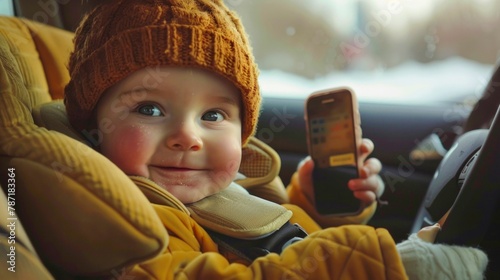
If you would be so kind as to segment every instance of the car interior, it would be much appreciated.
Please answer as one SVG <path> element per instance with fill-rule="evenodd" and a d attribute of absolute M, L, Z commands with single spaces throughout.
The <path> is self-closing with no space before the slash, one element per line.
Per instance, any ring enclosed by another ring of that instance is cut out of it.
<path fill-rule="evenodd" d="M 156 256 L 168 245 L 168 235 L 149 203 L 155 199 L 168 200 L 168 194 L 148 192 L 147 186 L 140 189 L 114 165 L 82 143 L 81 137 L 72 130 L 66 118 L 63 104 L 64 88 L 69 79 L 66 63 L 72 48 L 73 33 L 83 14 L 101 1 L 70 1 L 50 0 L 40 1 L 10 0 L 13 15 L 0 16 L 0 182 L 2 188 L 0 203 L 0 246 L 1 250 L 0 279 L 118 279 L 124 268 Z M 371 155 L 384 164 L 380 175 L 386 187 L 380 201 L 388 202 L 379 205 L 369 225 L 388 229 L 396 242 L 400 242 L 424 226 L 433 224 L 451 209 L 437 242 L 481 247 L 486 251 L 490 259 L 487 274 L 487 279 L 500 279 L 500 241 L 496 237 L 500 231 L 500 179 L 497 166 L 500 162 L 500 106 L 500 64 L 492 61 L 493 69 L 477 100 L 469 107 L 446 102 L 396 103 L 359 100 L 363 136 L 374 141 L 375 149 Z M 280 165 L 269 167 L 277 170 L 285 188 L 301 160 L 308 156 L 304 107 L 307 96 L 291 96 L 285 90 L 271 95 L 263 91 L 262 109 L 252 148 L 265 157 L 275 153 L 280 159 Z M 278 202 L 285 189 L 265 191 L 275 192 Z"/>

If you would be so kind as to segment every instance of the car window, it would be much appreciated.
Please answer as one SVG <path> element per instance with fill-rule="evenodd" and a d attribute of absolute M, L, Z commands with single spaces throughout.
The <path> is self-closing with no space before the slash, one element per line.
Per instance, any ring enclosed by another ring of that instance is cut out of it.
<path fill-rule="evenodd" d="M 12 3 L 12 1 L 8 0 L 0 0 L 0 15 L 11 16 L 15 15 L 14 14 L 14 11 Z"/>
<path fill-rule="evenodd" d="M 335 86 L 352 86 L 361 100 L 376 102 L 401 102 L 406 103 L 455 102 L 473 104 L 482 93 L 499 55 L 500 45 L 500 30 L 495 27 L 500 25 L 500 0 L 399 0 L 226 0 L 227 5 L 239 14 L 250 37 L 255 57 L 261 71 L 260 81 L 263 94 L 267 95 L 304 97 L 312 91 Z"/>

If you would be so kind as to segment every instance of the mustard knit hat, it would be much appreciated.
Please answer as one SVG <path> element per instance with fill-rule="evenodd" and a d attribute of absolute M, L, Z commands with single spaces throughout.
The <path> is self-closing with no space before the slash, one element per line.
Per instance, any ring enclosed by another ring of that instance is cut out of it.
<path fill-rule="evenodd" d="M 76 31 L 74 42 L 75 49 L 70 58 L 69 69 L 71 79 L 65 90 L 65 104 L 70 124 L 79 131 L 95 127 L 95 123 L 93 111 L 105 90 L 134 72 L 148 66 L 173 66 L 196 67 L 212 71 L 228 79 L 241 91 L 242 103 L 242 142 L 246 143 L 249 137 L 254 133 L 260 108 L 261 99 L 258 86 L 258 72 L 247 37 L 239 18 L 225 7 L 222 0 L 117 0 L 108 1 L 98 6 L 85 17 Z"/>

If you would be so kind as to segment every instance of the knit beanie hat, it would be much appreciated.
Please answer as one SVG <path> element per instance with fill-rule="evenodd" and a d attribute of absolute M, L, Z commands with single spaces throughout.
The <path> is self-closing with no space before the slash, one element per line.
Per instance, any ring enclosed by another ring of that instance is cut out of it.
<path fill-rule="evenodd" d="M 242 108 L 242 141 L 244 145 L 254 132 L 259 114 L 261 99 L 258 86 L 258 72 L 247 37 L 239 18 L 224 5 L 222 0 L 116 0 L 105 1 L 90 12 L 82 21 L 76 32 L 74 41 L 75 49 L 70 58 L 69 65 L 70 80 L 65 89 L 65 104 L 69 120 L 72 126 L 80 132 L 95 126 L 94 111 L 99 100 L 107 89 L 134 72 L 145 67 L 166 66 L 195 67 L 205 69 L 223 76 L 241 90 Z"/>

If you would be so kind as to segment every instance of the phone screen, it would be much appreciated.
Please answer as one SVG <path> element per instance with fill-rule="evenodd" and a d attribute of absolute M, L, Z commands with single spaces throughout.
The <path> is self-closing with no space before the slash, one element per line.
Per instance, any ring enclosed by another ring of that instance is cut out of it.
<path fill-rule="evenodd" d="M 356 151 L 354 126 L 353 122 L 352 101 L 350 95 L 346 94 L 343 95 L 339 94 L 333 97 L 327 95 L 323 98 L 320 98 L 309 105 L 309 116 L 311 156 L 321 168 L 339 166 L 356 166 Z"/>
<path fill-rule="evenodd" d="M 361 203 L 347 186 L 349 180 L 358 177 L 357 158 L 357 151 L 353 103 L 353 94 L 346 89 L 344 90 L 336 90 L 313 95 L 309 98 L 307 104 L 308 137 L 310 154 L 314 162 L 313 179 L 316 210 L 322 214 L 332 214 L 345 215 L 357 213 L 361 210 Z"/>

